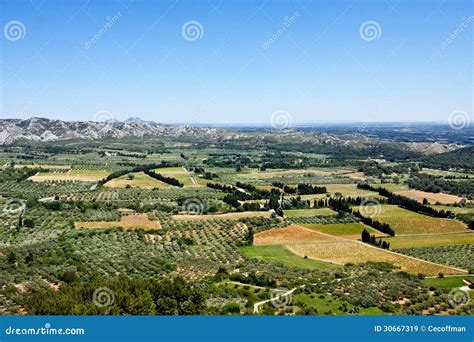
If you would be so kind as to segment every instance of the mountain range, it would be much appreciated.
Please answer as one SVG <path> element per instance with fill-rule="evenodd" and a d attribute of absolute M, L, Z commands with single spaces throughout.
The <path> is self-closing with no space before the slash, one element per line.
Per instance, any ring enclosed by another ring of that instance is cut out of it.
<path fill-rule="evenodd" d="M 197 128 L 187 125 L 171 126 L 143 120 L 136 118 L 132 118 L 122 122 L 118 121 L 108 122 L 78 121 L 66 121 L 43 118 L 33 117 L 25 120 L 19 119 L 0 119 L 0 144 L 4 145 L 12 143 L 18 140 L 36 141 L 41 142 L 69 139 L 99 139 L 109 137 L 114 137 L 118 138 L 132 136 L 138 137 L 149 136 L 184 136 L 215 134 L 220 129 L 212 128 Z"/>

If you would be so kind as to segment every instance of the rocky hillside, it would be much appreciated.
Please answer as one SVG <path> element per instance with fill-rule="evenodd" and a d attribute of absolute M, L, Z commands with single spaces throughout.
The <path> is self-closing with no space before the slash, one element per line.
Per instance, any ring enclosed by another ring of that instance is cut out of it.
<path fill-rule="evenodd" d="M 106 137 L 149 136 L 180 136 L 185 135 L 190 136 L 200 134 L 198 135 L 216 134 L 219 129 L 211 128 L 195 128 L 188 126 L 171 126 L 158 124 L 137 119 L 130 119 L 124 122 L 118 122 L 102 123 L 87 121 L 72 121 L 72 122 L 34 117 L 26 120 L 16 119 L 6 119 L 0 120 L 0 144 L 5 145 L 21 139 L 31 141 L 49 141 L 78 138 L 85 139 L 98 139 Z"/>

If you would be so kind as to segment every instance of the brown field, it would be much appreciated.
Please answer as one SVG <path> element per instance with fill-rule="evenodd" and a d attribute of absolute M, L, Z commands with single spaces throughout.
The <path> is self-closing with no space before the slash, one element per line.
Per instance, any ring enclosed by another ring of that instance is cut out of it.
<path fill-rule="evenodd" d="M 284 228 L 276 228 L 259 233 L 254 236 L 254 245 L 277 245 L 281 244 L 285 245 L 290 244 L 310 244 L 316 242 L 337 240 L 337 238 L 329 235 L 320 233 L 304 227 L 294 225 Z"/>
<path fill-rule="evenodd" d="M 82 222 L 75 222 L 75 228 L 80 229 L 100 229 L 116 227 L 120 227 L 126 229 L 147 229 L 152 230 L 157 229 L 161 229 L 161 225 L 159 221 L 150 221 L 147 214 L 133 214 L 120 217 L 120 221 L 104 221 Z"/>
<path fill-rule="evenodd" d="M 414 274 L 423 273 L 429 275 L 436 275 L 441 272 L 445 274 L 467 274 L 467 271 L 460 269 L 437 264 L 409 257 L 365 244 L 360 242 L 343 240 L 334 241 L 300 244 L 287 244 L 286 247 L 291 251 L 296 254 L 319 260 L 340 264 L 353 263 L 363 263 L 371 261 L 386 262 L 393 264 L 401 270 Z"/>
<path fill-rule="evenodd" d="M 433 193 L 416 190 L 409 190 L 405 191 L 401 191 L 395 192 L 395 194 L 417 200 L 418 202 L 422 203 L 424 198 L 431 204 L 439 203 L 442 204 L 452 204 L 460 202 L 462 198 L 457 196 L 441 193 Z"/>
<path fill-rule="evenodd" d="M 248 217 L 271 217 L 271 213 L 268 211 L 256 211 L 254 212 L 239 212 L 233 213 L 217 214 L 195 215 L 182 214 L 176 215 L 171 215 L 174 220 L 200 220 L 223 219 L 236 219 Z"/>
<path fill-rule="evenodd" d="M 441 272 L 447 274 L 464 274 L 468 272 L 461 269 L 438 264 L 403 255 L 376 247 L 357 241 L 350 240 L 340 236 L 338 237 L 323 233 L 301 226 L 294 225 L 286 228 L 276 228 L 256 234 L 254 238 L 254 245 L 258 246 L 267 245 L 282 245 L 292 252 L 298 255 L 322 261 L 339 264 L 354 263 L 363 263 L 371 261 L 380 262 L 387 262 L 393 264 L 400 270 L 406 271 L 413 274 L 422 273 L 429 275 L 436 275 Z"/>

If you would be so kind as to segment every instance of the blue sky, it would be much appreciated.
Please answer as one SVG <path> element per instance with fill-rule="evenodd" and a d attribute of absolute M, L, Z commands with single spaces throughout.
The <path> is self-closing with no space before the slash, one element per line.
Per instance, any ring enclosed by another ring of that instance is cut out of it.
<path fill-rule="evenodd" d="M 0 0 L 0 18 L 3 34 L 0 40 L 1 104 L 0 118 L 25 118 L 37 116 L 71 120 L 92 120 L 98 111 L 107 111 L 120 120 L 135 116 L 159 122 L 220 123 L 268 123 L 273 112 L 281 110 L 290 113 L 293 123 L 348 121 L 447 121 L 451 111 L 462 110 L 472 116 L 473 103 L 472 54 L 474 15 L 471 1 L 384 0 L 372 1 L 218 1 L 159 1 L 143 0 L 97 1 Z M 183 32 L 183 24 L 197 22 L 198 37 Z M 20 37 L 9 31 L 12 21 L 21 22 Z"/>

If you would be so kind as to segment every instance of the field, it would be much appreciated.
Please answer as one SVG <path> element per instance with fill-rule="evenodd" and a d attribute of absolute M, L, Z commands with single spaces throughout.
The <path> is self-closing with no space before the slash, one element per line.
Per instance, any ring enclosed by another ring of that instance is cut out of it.
<path fill-rule="evenodd" d="M 264 246 L 248 246 L 241 249 L 244 254 L 245 255 L 250 258 L 255 258 L 282 264 L 289 267 L 296 267 L 304 269 L 323 269 L 338 268 L 339 266 L 335 264 L 320 261 L 311 259 L 303 258 L 291 252 L 282 246 L 276 245 L 266 245 Z"/>
<path fill-rule="evenodd" d="M 422 281 L 427 284 L 429 286 L 434 286 L 441 289 L 448 291 L 452 290 L 450 289 L 461 287 L 467 285 L 462 281 L 464 280 L 468 280 L 472 282 L 474 282 L 474 276 L 458 276 L 454 277 L 434 278 L 427 278 Z"/>
<path fill-rule="evenodd" d="M 285 210 L 284 213 L 286 217 L 303 217 L 322 216 L 330 216 L 335 215 L 338 213 L 328 208 L 320 208 L 318 209 L 295 209 Z"/>
<path fill-rule="evenodd" d="M 379 237 L 385 236 L 386 235 L 372 228 L 361 223 L 347 223 L 345 224 L 303 224 L 302 226 L 306 227 L 319 232 L 331 235 L 345 238 L 359 240 L 361 236 L 362 231 L 365 229 L 372 235 Z"/>
<path fill-rule="evenodd" d="M 462 199 L 462 197 L 447 194 L 439 193 L 433 193 L 416 190 L 409 190 L 405 191 L 399 191 L 395 193 L 395 194 L 409 198 L 414 199 L 422 203 L 425 198 L 430 204 L 437 204 L 435 203 L 444 204 L 452 204 L 459 203 Z"/>
<path fill-rule="evenodd" d="M 421 171 L 421 173 L 423 173 L 438 176 L 444 176 L 463 177 L 467 177 L 471 178 L 474 177 L 474 175 L 470 173 L 465 173 L 452 171 L 436 170 L 438 169 L 423 168 Z"/>
<path fill-rule="evenodd" d="M 392 263 L 401 270 L 416 274 L 421 272 L 431 275 L 435 275 L 441 272 L 447 274 L 462 274 L 467 273 L 465 270 L 432 263 L 395 253 L 375 247 L 363 243 L 321 233 L 316 232 L 308 228 L 297 226 L 290 226 L 292 227 L 274 229 L 257 234 L 254 239 L 255 246 L 279 245 L 283 245 L 290 251 L 302 257 L 309 258 L 321 261 L 343 265 L 349 263 L 363 263 L 372 261 Z"/>
<path fill-rule="evenodd" d="M 233 213 L 215 214 L 197 215 L 189 214 L 185 214 L 173 215 L 172 218 L 178 221 L 199 220 L 203 220 L 226 219 L 236 219 L 252 217 L 264 217 L 269 218 L 271 215 L 271 213 L 267 211 L 258 211 L 254 212 L 239 212 Z"/>
<path fill-rule="evenodd" d="M 471 270 L 474 266 L 474 246 L 471 244 L 463 244 L 455 245 L 432 247 L 422 247 L 406 248 L 397 250 L 404 254 L 438 263 L 442 263 L 444 264 Z"/>
<path fill-rule="evenodd" d="M 349 263 L 362 263 L 374 261 L 391 263 L 404 271 L 415 274 L 422 273 L 429 275 L 436 275 L 441 272 L 445 274 L 468 274 L 465 270 L 427 262 L 422 260 L 410 258 L 402 255 L 384 250 L 361 243 L 357 242 L 340 240 L 341 241 L 332 241 L 313 243 L 291 244 L 286 245 L 289 250 L 298 255 L 319 260 L 343 265 Z"/>
<path fill-rule="evenodd" d="M 290 227 L 274 229 L 265 231 L 255 235 L 254 239 L 254 243 L 256 246 L 267 245 L 285 245 L 294 243 L 309 244 L 314 242 L 327 241 L 331 241 L 335 239 L 335 238 L 326 234 L 321 234 L 317 232 L 307 228 L 299 226 L 290 226 Z"/>
<path fill-rule="evenodd" d="M 129 175 L 125 175 L 111 180 L 104 185 L 104 187 L 109 188 L 127 188 L 127 187 L 148 189 L 157 188 L 161 189 L 165 188 L 169 188 L 173 186 L 155 179 L 149 176 L 142 172 L 137 173 L 131 173 L 129 177 Z"/>
<path fill-rule="evenodd" d="M 190 187 L 201 186 L 191 174 L 183 167 L 173 167 L 169 168 L 164 168 L 154 169 L 155 172 L 167 177 L 172 177 L 178 180 L 182 183 L 183 183 L 184 187 Z"/>
<path fill-rule="evenodd" d="M 218 137 L 185 136 L 159 138 L 149 137 L 97 140 L 90 142 L 79 140 L 39 144 L 32 150 L 17 146 L 0 148 L 0 159 L 4 166 L 0 170 L 0 269 L 0 311 L 10 314 L 98 314 L 89 298 L 70 298 L 63 289 L 74 288 L 74 293 L 82 293 L 81 286 L 92 294 L 95 287 L 109 286 L 116 290 L 118 306 L 130 299 L 121 297 L 123 284 L 138 281 L 151 287 L 176 279 L 200 294 L 195 298 L 206 298 L 199 313 L 214 315 L 241 314 L 309 314 L 313 315 L 446 313 L 466 314 L 471 307 L 450 308 L 447 301 L 448 285 L 459 285 L 447 275 L 464 274 L 472 268 L 473 231 L 468 229 L 472 210 L 469 203 L 459 206 L 430 204 L 432 208 L 454 211 L 453 219 L 434 218 L 392 205 L 382 204 L 374 220 L 388 223 L 396 232 L 395 238 L 379 231 L 373 222 L 363 222 L 354 212 L 360 208 L 360 197 L 388 201 L 376 192 L 358 189 L 356 184 L 363 179 L 373 185 L 386 187 L 395 192 L 406 190 L 413 164 L 409 161 L 383 162 L 363 161 L 358 153 L 346 164 L 339 156 L 347 152 L 345 145 L 337 148 L 334 155 L 273 150 L 288 148 L 293 133 L 276 143 L 281 136 L 264 132 L 238 132 L 249 136 L 230 147 Z M 277 293 L 303 285 L 294 292 L 293 303 L 280 308 L 264 302 L 255 313 L 254 303 L 268 300 Z M 363 229 L 378 239 L 390 242 L 389 250 L 360 242 Z M 438 279 L 421 280 L 420 274 L 437 277 L 439 272 L 446 275 L 442 290 L 429 291 L 428 284 Z M 142 171 L 148 169 L 183 183 L 183 188 L 151 178 Z M 52 304 L 46 306 L 43 294 L 53 283 L 57 293 L 68 298 L 65 302 L 48 293 Z M 137 313 L 129 308 L 113 306 L 98 313 Z M 280 195 L 275 186 L 297 189 L 302 185 L 296 193 Z M 306 139 L 323 149 L 333 145 L 319 146 L 313 135 L 304 133 Z M 79 303 L 60 312 L 57 308 L 59 303 Z M 309 185 L 326 186 L 328 193 L 320 194 Z M 368 291 L 375 289 L 373 300 L 363 305 Z M 198 214 L 192 215 L 191 203 L 197 205 Z M 208 182 L 220 184 L 221 188 L 207 187 Z M 112 178 L 107 183 L 97 182 L 108 175 Z M 10 292 L 12 286 L 25 292 Z M 298 151 L 312 145 L 305 142 Z M 293 143 L 300 144 L 299 132 Z M 348 206 L 338 208 L 337 201 Z M 315 204 L 313 199 L 326 199 Z M 457 189 L 450 183 L 450 191 Z"/>
<path fill-rule="evenodd" d="M 390 246 L 393 248 L 402 248 L 425 247 L 430 247 L 451 245 L 468 244 L 474 244 L 474 232 L 467 232 L 465 233 L 445 233 L 427 234 L 400 236 L 390 237 L 384 238 L 385 241 L 390 242 Z"/>
<path fill-rule="evenodd" d="M 160 229 L 161 225 L 159 221 L 155 220 L 149 220 L 148 215 L 144 214 L 132 214 L 130 215 L 122 216 L 119 222 L 113 221 L 99 221 L 79 222 L 75 222 L 75 227 L 78 229 L 101 229 L 115 227 L 120 227 L 126 229 L 141 229 L 150 230 Z"/>
<path fill-rule="evenodd" d="M 104 170 L 82 169 L 72 169 L 65 172 L 39 172 L 33 176 L 29 178 L 31 180 L 35 182 L 58 181 L 74 181 L 91 182 L 95 182 L 105 177 L 110 173 Z"/>
<path fill-rule="evenodd" d="M 441 218 L 435 218 L 404 209 L 393 205 L 380 205 L 380 213 L 374 216 L 375 219 L 384 223 L 388 223 L 396 232 L 397 236 L 411 234 L 445 233 L 450 232 L 466 232 L 466 226 L 462 223 L 456 220 Z"/>

